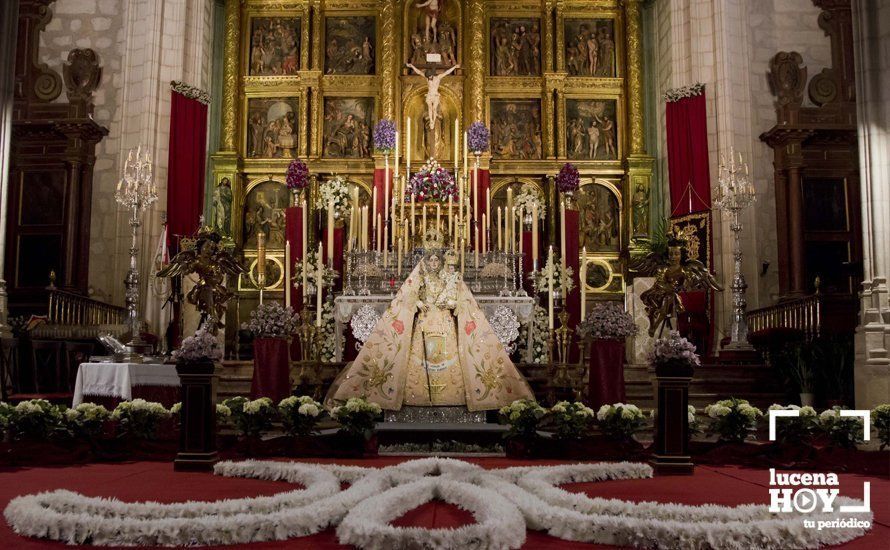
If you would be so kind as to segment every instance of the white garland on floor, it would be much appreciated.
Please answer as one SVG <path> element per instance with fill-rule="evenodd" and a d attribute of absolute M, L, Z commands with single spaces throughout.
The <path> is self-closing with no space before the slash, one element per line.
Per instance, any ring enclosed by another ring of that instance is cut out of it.
<path fill-rule="evenodd" d="M 650 478 L 653 470 L 646 464 L 624 463 L 526 467 L 488 470 L 458 459 L 426 458 L 379 469 L 348 466 L 264 461 L 222 462 L 214 468 L 217 475 L 281 481 L 303 485 L 303 489 L 268 496 L 207 502 L 193 501 L 171 504 L 153 502 L 125 503 L 115 499 L 88 497 L 63 490 L 16 497 L 3 512 L 9 525 L 20 535 L 63 541 L 70 544 L 170 546 L 232 544 L 288 539 L 308 535 L 336 525 L 339 542 L 369 549 L 410 548 L 517 548 L 525 542 L 526 529 L 541 530 L 562 539 L 648 548 L 753 548 L 776 549 L 811 548 L 842 543 L 863 535 L 867 528 L 805 529 L 802 521 L 841 519 L 837 513 L 770 514 L 765 505 L 720 506 L 712 505 L 693 506 L 596 498 L 558 488 L 567 483 Z M 393 526 L 389 522 L 433 499 L 442 499 L 472 513 L 477 523 L 453 529 L 433 529 Z M 872 513 L 844 514 L 844 518 L 872 521 Z M 837 504 L 862 504 L 852 499 L 837 498 Z M 351 486 L 341 491 L 341 482 Z"/>

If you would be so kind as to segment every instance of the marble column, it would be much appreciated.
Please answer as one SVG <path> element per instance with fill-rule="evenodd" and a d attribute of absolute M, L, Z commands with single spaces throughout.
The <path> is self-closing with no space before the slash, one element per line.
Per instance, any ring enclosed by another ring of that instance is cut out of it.
<path fill-rule="evenodd" d="M 0 42 L 0 334 L 9 334 L 7 298 L 5 275 L 6 223 L 8 190 L 9 164 L 13 99 L 13 83 L 18 15 L 18 2 L 6 2 L 0 8 L 0 31 L 2 35 Z"/>
<path fill-rule="evenodd" d="M 854 376 L 856 409 L 871 408 L 878 404 L 890 402 L 890 310 L 887 281 L 890 271 L 890 171 L 890 134 L 887 124 L 890 119 L 890 50 L 886 47 L 890 40 L 890 29 L 880 23 L 890 18 L 890 2 L 883 0 L 861 0 L 852 4 L 856 94 L 860 163 L 860 179 L 863 239 L 863 285 L 861 295 L 860 322 L 855 335 L 855 355 Z"/>

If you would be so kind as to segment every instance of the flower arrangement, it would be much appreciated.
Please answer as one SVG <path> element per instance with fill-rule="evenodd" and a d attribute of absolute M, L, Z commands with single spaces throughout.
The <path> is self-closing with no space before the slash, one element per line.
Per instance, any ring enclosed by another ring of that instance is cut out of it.
<path fill-rule="evenodd" d="M 345 220 L 351 207 L 350 190 L 349 184 L 344 177 L 337 175 L 325 180 L 319 187 L 319 200 L 318 207 L 326 211 L 329 205 L 333 204 L 335 220 Z"/>
<path fill-rule="evenodd" d="M 573 269 L 569 266 L 563 266 L 556 254 L 549 254 L 547 261 L 544 266 L 533 274 L 534 288 L 537 293 L 544 293 L 548 291 L 550 279 L 553 279 L 553 288 L 554 292 L 565 293 L 571 292 L 574 287 L 573 274 Z"/>
<path fill-rule="evenodd" d="M 549 411 L 549 416 L 553 422 L 554 430 L 554 437 L 561 440 L 578 439 L 588 431 L 595 419 L 595 414 L 593 410 L 582 403 L 578 402 L 571 403 L 566 401 L 562 401 L 555 404 Z"/>
<path fill-rule="evenodd" d="M 81 434 L 89 438 L 94 438 L 102 433 L 105 423 L 111 418 L 111 414 L 104 406 L 91 403 L 81 403 L 77 407 L 69 409 L 65 411 L 65 417 L 69 428 L 72 432 Z"/>
<path fill-rule="evenodd" d="M 546 219 L 546 205 L 539 194 L 532 186 L 525 184 L 521 188 L 519 193 L 514 198 L 514 204 L 516 208 L 521 208 L 526 215 L 530 217 L 533 210 L 533 206 L 537 205 L 538 215 L 539 219 L 543 220 Z"/>
<path fill-rule="evenodd" d="M 227 406 L 221 403 L 217 403 L 215 408 L 216 412 L 216 416 L 217 422 L 222 422 L 231 417 L 231 409 Z M 170 409 L 171 414 L 177 416 L 181 414 L 182 404 L 181 402 L 177 402 L 172 405 Z"/>
<path fill-rule="evenodd" d="M 411 176 L 406 193 L 406 200 L 410 202 L 410 196 L 414 194 L 417 201 L 426 201 L 447 202 L 449 197 L 457 199 L 457 189 L 453 175 L 434 160 L 430 161 L 422 166 L 420 170 Z"/>
<path fill-rule="evenodd" d="M 872 421 L 880 442 L 881 442 L 880 450 L 883 450 L 889 446 L 890 446 L 890 404 L 881 404 L 871 411 Z"/>
<path fill-rule="evenodd" d="M 622 340 L 637 333 L 637 328 L 631 315 L 627 313 L 621 305 L 616 302 L 597 302 L 588 313 L 586 318 L 579 324 L 577 330 L 579 338 L 583 339 L 606 340 Z"/>
<path fill-rule="evenodd" d="M 818 426 L 820 431 L 827 436 L 832 443 L 843 448 L 852 449 L 863 442 L 863 417 L 841 416 L 839 407 L 835 407 L 824 411 L 819 415 L 818 422 Z"/>
<path fill-rule="evenodd" d="M 293 159 L 289 165 L 286 174 L 286 184 L 287 188 L 294 192 L 299 191 L 305 188 L 309 185 L 309 169 L 305 162 L 300 159 Z"/>
<path fill-rule="evenodd" d="M 532 346 L 532 362 L 540 364 L 547 363 L 549 359 L 548 346 L 549 316 L 546 308 L 535 304 L 533 317 L 530 323 L 523 324 L 520 328 L 520 334 L 519 341 L 525 342 L 528 338 L 528 331 L 531 330 Z"/>
<path fill-rule="evenodd" d="M 27 401 L 23 401 L 8 409 L 8 429 L 13 440 L 28 439 L 36 440 L 47 439 L 64 432 L 62 408 L 43 399 L 32 399 Z"/>
<path fill-rule="evenodd" d="M 185 338 L 179 350 L 174 351 L 173 355 L 176 360 L 185 362 L 212 361 L 220 361 L 223 357 L 223 352 L 218 340 L 210 331 L 206 326 L 202 325 L 193 335 Z"/>
<path fill-rule="evenodd" d="M 244 437 L 258 437 L 270 428 L 276 413 L 274 405 L 271 399 L 264 397 L 254 400 L 239 396 L 227 399 L 223 403 L 230 411 L 230 416 L 234 422 L 236 427 Z"/>
<path fill-rule="evenodd" d="M 685 338 L 681 337 L 678 331 L 670 331 L 667 337 L 660 338 L 655 341 L 653 349 L 649 356 L 650 361 L 653 366 L 676 365 L 688 365 L 694 367 L 700 366 L 700 360 L 696 352 L 696 347 Z"/>
<path fill-rule="evenodd" d="M 317 250 L 307 250 L 307 256 L 304 260 L 296 262 L 293 267 L 293 274 L 292 279 L 294 287 L 298 288 L 302 285 L 303 275 L 303 270 L 308 269 L 306 276 L 307 282 L 307 288 L 304 292 L 308 295 L 312 295 L 316 293 L 318 281 L 318 254 Z M 323 261 L 322 270 L 322 287 L 323 289 L 332 287 L 339 276 L 337 271 L 326 266 Z"/>
<path fill-rule="evenodd" d="M 286 308 L 277 302 L 265 302 L 250 313 L 250 321 L 242 324 L 242 329 L 250 331 L 255 338 L 285 338 L 295 333 L 299 324 L 298 316 L 290 308 Z"/>
<path fill-rule="evenodd" d="M 799 416 L 795 417 L 783 417 L 776 422 L 777 439 L 784 443 L 798 443 L 811 437 L 818 427 L 818 415 L 814 408 L 809 406 L 800 407 L 796 405 L 783 406 L 778 404 L 774 404 L 768 407 L 768 411 L 775 410 L 794 410 L 799 411 Z"/>
<path fill-rule="evenodd" d="M 709 426 L 709 432 L 718 435 L 720 441 L 729 442 L 742 442 L 749 437 L 753 437 L 753 433 L 756 429 L 758 420 L 764 415 L 761 410 L 750 405 L 748 400 L 732 399 L 722 400 L 706 406 L 704 410 L 705 414 L 711 418 L 711 422 Z"/>
<path fill-rule="evenodd" d="M 112 418 L 120 423 L 122 434 L 139 439 L 150 439 L 154 437 L 161 421 L 170 417 L 172 413 L 159 403 L 147 401 L 143 399 L 135 399 L 131 401 L 123 401 L 112 411 Z"/>
<path fill-rule="evenodd" d="M 333 311 L 333 302 L 325 301 L 322 306 L 322 324 L 320 332 L 320 351 L 319 360 L 323 362 L 334 362 L 336 351 L 335 344 L 336 340 L 335 335 L 335 321 Z"/>
<path fill-rule="evenodd" d="M 375 428 L 376 422 L 382 411 L 381 407 L 375 403 L 369 402 L 361 398 L 351 398 L 343 405 L 334 407 L 330 412 L 331 417 L 340 424 L 342 432 L 348 435 L 360 437 L 366 440 L 370 439 Z"/>
<path fill-rule="evenodd" d="M 4 402 L 0 402 L 0 441 L 5 437 L 5 435 L 8 431 L 9 426 L 11 417 L 13 413 L 14 407 Z"/>
<path fill-rule="evenodd" d="M 475 121 L 468 127 L 467 134 L 467 142 L 469 150 L 478 155 L 488 150 L 490 145 L 490 132 L 483 122 L 479 121 Z"/>
<path fill-rule="evenodd" d="M 386 118 L 378 121 L 373 129 L 373 143 L 376 150 L 381 152 L 388 153 L 392 152 L 396 147 L 396 128 L 395 123 L 390 119 Z"/>
<path fill-rule="evenodd" d="M 509 405 L 502 407 L 499 411 L 502 422 L 510 427 L 505 437 L 512 438 L 536 438 L 538 426 L 548 411 L 540 406 L 536 401 L 532 400 L 523 399 L 514 401 Z"/>
<path fill-rule="evenodd" d="M 563 193 L 573 193 L 578 190 L 580 183 L 580 174 L 576 167 L 570 163 L 566 163 L 561 168 L 556 178 L 556 184 L 559 191 Z"/>
<path fill-rule="evenodd" d="M 610 437 L 621 440 L 631 439 L 634 434 L 646 425 L 646 418 L 642 411 L 636 406 L 631 404 L 616 403 L 611 405 L 604 405 L 596 412 L 596 418 L 600 427 L 604 434 Z"/>
<path fill-rule="evenodd" d="M 317 423 L 322 410 L 322 405 L 307 395 L 299 397 L 292 396 L 282 400 L 278 406 L 278 411 L 287 432 L 293 436 L 306 436 L 312 433 Z"/>

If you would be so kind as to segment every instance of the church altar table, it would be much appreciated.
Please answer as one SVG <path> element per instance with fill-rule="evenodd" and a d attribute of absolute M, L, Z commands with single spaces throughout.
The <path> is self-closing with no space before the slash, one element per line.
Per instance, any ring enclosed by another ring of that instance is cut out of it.
<path fill-rule="evenodd" d="M 179 393 L 180 379 L 175 364 L 102 363 L 82 363 L 78 369 L 75 384 L 73 402 L 74 407 L 86 401 L 94 402 L 98 404 L 110 404 L 140 398 L 150 401 L 156 401 L 168 407 L 179 401 Z"/>
<path fill-rule="evenodd" d="M 394 298 L 394 294 L 378 295 L 361 296 L 355 295 L 342 295 L 335 298 L 334 303 L 335 335 L 335 361 L 342 361 L 344 348 L 344 329 L 358 310 L 364 306 L 370 306 L 380 318 Z M 504 306 L 514 313 L 520 324 L 524 326 L 532 321 L 534 310 L 534 298 L 527 296 L 516 296 L 476 295 L 475 298 L 480 308 L 490 322 L 498 306 Z M 529 330 L 526 345 L 526 361 L 531 362 L 533 347 L 531 330 Z"/>

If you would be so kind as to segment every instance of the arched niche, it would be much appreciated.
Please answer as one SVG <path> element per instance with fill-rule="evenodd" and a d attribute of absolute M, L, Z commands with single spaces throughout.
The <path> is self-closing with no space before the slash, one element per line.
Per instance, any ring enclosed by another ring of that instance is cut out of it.
<path fill-rule="evenodd" d="M 413 88 L 405 96 L 403 102 L 403 119 L 401 127 L 407 129 L 409 117 L 411 122 L 411 157 L 412 165 L 418 167 L 429 159 L 425 146 L 427 138 L 427 129 L 424 125 L 424 118 L 427 114 L 426 95 L 426 82 Z M 455 120 L 460 120 L 461 100 L 454 91 L 443 83 L 439 88 L 440 98 L 440 110 L 442 114 L 443 121 L 436 130 L 440 133 L 442 144 L 439 152 L 433 157 L 442 165 L 449 168 L 453 167 L 455 142 L 454 129 Z M 462 147 L 460 134 L 458 136 L 458 148 Z"/>
<path fill-rule="evenodd" d="M 586 248 L 588 255 L 595 254 L 619 254 L 624 242 L 624 211 L 621 191 L 616 183 L 605 179 L 597 178 L 582 178 L 579 190 L 575 195 L 575 200 L 579 213 L 579 247 Z"/>
<path fill-rule="evenodd" d="M 499 207 L 505 209 L 507 205 L 507 193 L 508 189 L 512 190 L 514 198 L 522 191 L 522 189 L 527 186 L 535 191 L 540 200 L 540 204 L 546 208 L 547 200 L 541 181 L 534 178 L 522 177 L 507 177 L 505 178 L 493 178 L 490 186 L 491 192 L 491 203 L 492 211 L 496 214 Z"/>
<path fill-rule="evenodd" d="M 257 233 L 262 230 L 266 235 L 266 245 L 268 249 L 284 250 L 285 238 L 285 209 L 290 205 L 292 194 L 287 188 L 281 176 L 261 177 L 250 180 L 246 186 L 242 211 L 242 248 L 247 249 L 255 249 L 257 245 Z"/>

